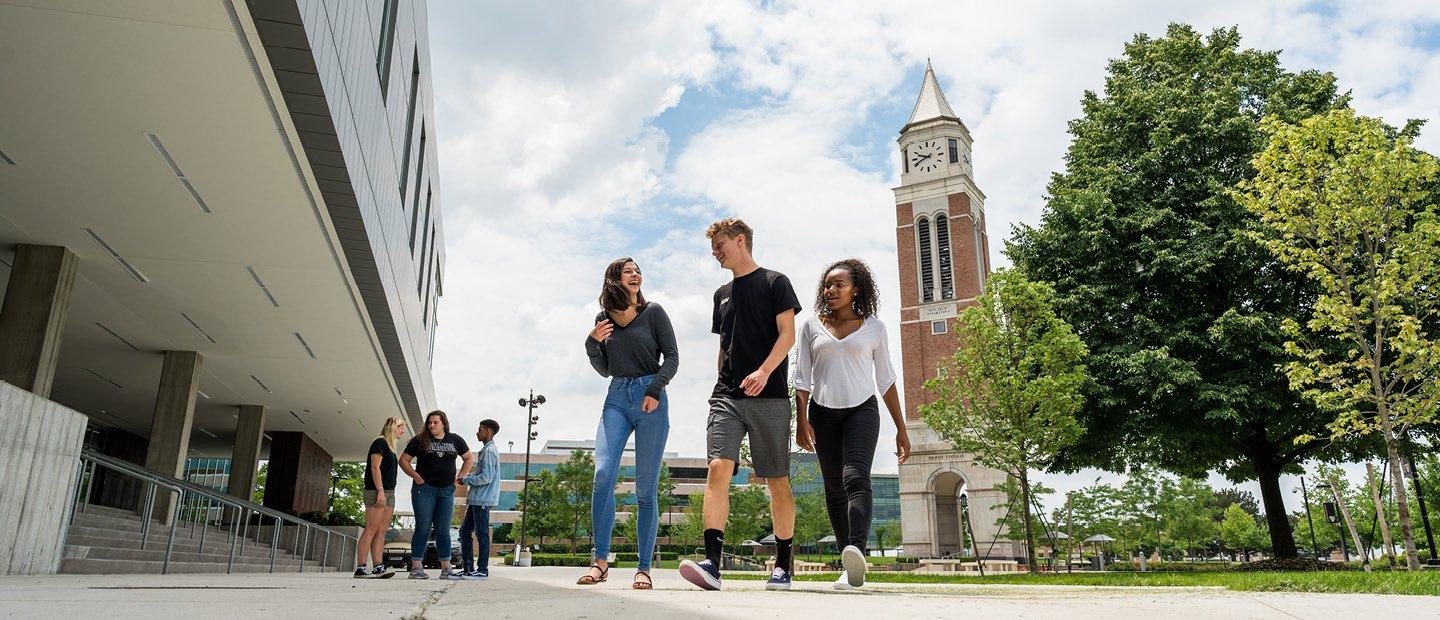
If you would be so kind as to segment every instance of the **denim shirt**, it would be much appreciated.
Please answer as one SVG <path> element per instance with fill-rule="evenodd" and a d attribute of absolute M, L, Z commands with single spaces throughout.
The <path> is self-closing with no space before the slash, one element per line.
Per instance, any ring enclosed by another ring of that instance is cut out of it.
<path fill-rule="evenodd" d="M 493 508 L 498 505 L 501 484 L 499 477 L 499 460 L 498 451 L 493 440 L 485 443 L 481 450 L 476 466 L 472 473 L 464 477 L 463 481 L 467 486 L 467 505 L 488 508 Z"/>

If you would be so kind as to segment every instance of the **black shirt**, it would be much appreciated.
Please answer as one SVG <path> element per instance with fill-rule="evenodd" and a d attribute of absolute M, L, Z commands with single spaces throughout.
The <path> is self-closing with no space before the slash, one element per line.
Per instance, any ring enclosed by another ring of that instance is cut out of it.
<path fill-rule="evenodd" d="M 592 365 L 602 377 L 639 377 L 655 375 L 645 394 L 658 399 L 679 368 L 678 349 L 673 328 L 668 316 L 659 304 L 651 302 L 640 308 L 631 322 L 623 327 L 612 322 L 614 329 L 603 343 L 587 335 L 585 346 Z M 602 310 L 596 317 L 595 323 L 611 318 Z"/>
<path fill-rule="evenodd" d="M 377 490 L 370 464 L 370 455 L 381 455 L 380 471 L 384 490 L 395 490 L 397 478 L 397 455 L 389 446 L 384 438 L 376 438 L 372 443 L 368 451 L 364 468 L 364 490 Z"/>
<path fill-rule="evenodd" d="M 412 456 L 414 460 L 413 468 L 421 475 L 427 485 L 437 487 L 454 486 L 457 473 L 456 458 L 470 452 L 469 447 L 461 437 L 453 433 L 446 433 L 442 439 L 434 439 L 432 435 L 429 450 L 421 451 L 421 436 L 415 436 L 408 442 L 404 452 Z"/>
<path fill-rule="evenodd" d="M 801 307 L 794 290 L 786 276 L 776 271 L 761 268 L 720 287 L 715 293 L 712 320 L 712 332 L 721 335 L 721 356 L 718 380 L 713 395 L 747 398 L 739 385 L 744 378 L 759 368 L 769 355 L 779 336 L 776 316 L 788 310 L 800 311 Z M 773 371 L 758 398 L 788 398 L 788 358 L 784 358 Z"/>

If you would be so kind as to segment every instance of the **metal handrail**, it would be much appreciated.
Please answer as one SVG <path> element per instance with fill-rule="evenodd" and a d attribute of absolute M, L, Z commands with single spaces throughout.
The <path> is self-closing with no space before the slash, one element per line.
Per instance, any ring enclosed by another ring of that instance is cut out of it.
<path fill-rule="evenodd" d="M 82 513 L 89 502 L 96 468 L 101 467 L 136 478 L 148 484 L 141 521 L 141 550 L 147 545 L 157 487 L 179 495 L 170 508 L 169 528 L 162 570 L 162 574 L 168 574 L 175 536 L 186 494 L 202 500 L 206 516 L 200 520 L 201 536 L 199 551 L 203 552 L 210 511 L 218 505 L 223 515 L 233 514 L 227 573 L 232 571 L 239 546 L 249 533 L 249 513 L 270 518 L 272 522 L 270 557 L 270 573 L 275 571 L 275 555 L 279 543 L 281 523 L 288 523 L 304 529 L 295 537 L 296 549 L 302 573 L 308 552 L 312 529 L 324 531 L 327 540 L 326 551 L 320 560 L 322 569 L 329 567 L 328 542 L 332 534 L 349 543 L 352 550 L 358 547 L 359 538 L 285 513 L 241 499 L 203 485 L 161 474 L 126 461 L 83 448 L 80 457 L 80 479 L 86 483 L 82 494 L 78 494 L 71 508 L 69 522 L 73 524 L 76 513 Z M 343 556 L 336 564 L 336 570 L 344 570 L 345 562 Z M 301 549 L 302 533 L 304 542 Z"/>

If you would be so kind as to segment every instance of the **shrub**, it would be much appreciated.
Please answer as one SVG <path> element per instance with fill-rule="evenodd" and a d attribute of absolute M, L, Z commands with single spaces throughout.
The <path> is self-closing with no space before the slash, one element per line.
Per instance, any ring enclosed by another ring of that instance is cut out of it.
<path fill-rule="evenodd" d="M 1204 563 L 1190 562 L 1153 562 L 1148 564 L 1147 570 L 1153 572 L 1227 572 L 1236 570 L 1234 566 L 1226 562 L 1208 562 Z M 1118 572 L 1136 572 L 1140 570 L 1137 562 L 1114 562 L 1106 565 L 1107 570 Z"/>
<path fill-rule="evenodd" d="M 1259 571 L 1337 571 L 1352 570 L 1346 563 L 1333 562 L 1325 562 L 1309 558 L 1294 558 L 1282 559 L 1277 558 L 1242 564 L 1235 570 L 1248 572 Z"/>

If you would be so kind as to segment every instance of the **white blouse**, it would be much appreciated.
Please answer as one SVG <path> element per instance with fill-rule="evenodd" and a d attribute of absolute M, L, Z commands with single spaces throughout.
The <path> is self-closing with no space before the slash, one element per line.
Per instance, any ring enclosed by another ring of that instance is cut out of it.
<path fill-rule="evenodd" d="M 860 405 L 875 394 L 875 388 L 883 395 L 896 381 L 896 376 L 890 360 L 887 334 L 884 324 L 875 317 L 866 318 L 859 329 L 842 339 L 837 339 L 823 324 L 818 317 L 812 317 L 804 323 L 797 338 L 797 360 L 795 374 L 795 389 L 810 392 L 812 401 L 827 408 L 846 408 Z"/>

